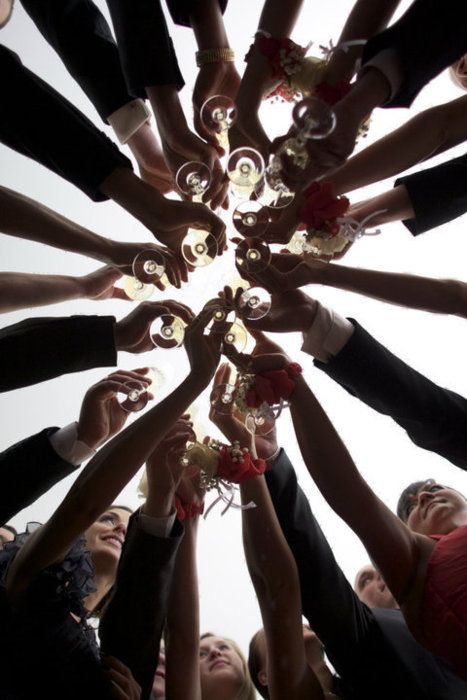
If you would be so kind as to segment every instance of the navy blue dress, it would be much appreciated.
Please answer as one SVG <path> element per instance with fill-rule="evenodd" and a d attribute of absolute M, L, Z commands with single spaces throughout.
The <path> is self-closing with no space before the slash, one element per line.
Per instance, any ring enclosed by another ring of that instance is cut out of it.
<path fill-rule="evenodd" d="M 18 608 L 13 608 L 7 598 L 5 584 L 8 568 L 21 546 L 39 524 L 33 523 L 28 525 L 27 532 L 19 535 L 0 552 L 0 657 L 2 661 L 2 670 L 0 678 L 0 699 L 5 700 L 39 697 L 73 700 L 106 699 L 111 697 L 108 682 L 101 669 L 95 632 L 87 621 L 88 614 L 84 606 L 84 600 L 94 589 L 94 567 L 83 537 L 75 543 L 63 561 L 52 565 L 40 573 L 33 582 Z M 71 613 L 80 619 L 79 623 Z"/>

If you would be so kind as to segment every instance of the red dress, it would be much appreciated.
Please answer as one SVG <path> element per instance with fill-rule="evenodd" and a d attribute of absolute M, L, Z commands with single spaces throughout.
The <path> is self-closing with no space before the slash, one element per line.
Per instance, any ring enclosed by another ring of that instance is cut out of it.
<path fill-rule="evenodd" d="M 423 638 L 422 643 L 429 648 L 431 652 L 444 658 L 462 679 L 467 680 L 467 524 L 454 530 L 447 535 L 432 535 L 431 538 L 438 541 L 429 560 L 423 597 L 421 618 Z"/>

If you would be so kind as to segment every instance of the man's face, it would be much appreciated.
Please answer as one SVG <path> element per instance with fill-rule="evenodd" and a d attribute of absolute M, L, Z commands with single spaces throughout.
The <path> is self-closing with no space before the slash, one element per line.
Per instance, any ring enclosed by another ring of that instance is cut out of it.
<path fill-rule="evenodd" d="M 417 493 L 410 497 L 404 515 L 405 522 L 412 531 L 429 536 L 433 534 L 448 534 L 458 527 L 467 524 L 467 502 L 462 494 L 453 489 L 430 481 L 420 487 Z"/>
<path fill-rule="evenodd" d="M 165 698 L 165 648 L 164 643 L 165 642 L 161 641 L 159 653 L 158 663 L 155 674 L 152 690 L 152 692 L 155 698 Z"/>
<path fill-rule="evenodd" d="M 467 54 L 465 54 L 449 68 L 450 75 L 454 83 L 460 88 L 467 91 Z"/>
<path fill-rule="evenodd" d="M 5 528 L 1 527 L 0 528 L 0 550 L 3 549 L 5 543 L 8 542 L 12 541 L 14 538 L 14 534 L 9 530 Z"/>
<path fill-rule="evenodd" d="M 357 594 L 360 600 L 371 608 L 376 608 L 397 609 L 399 606 L 379 573 L 370 563 L 360 569 L 356 577 L 354 587 Z"/>

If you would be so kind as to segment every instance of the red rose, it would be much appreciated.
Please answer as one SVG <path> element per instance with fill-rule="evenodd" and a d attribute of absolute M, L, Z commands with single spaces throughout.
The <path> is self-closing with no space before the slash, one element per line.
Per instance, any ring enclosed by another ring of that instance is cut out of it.
<path fill-rule="evenodd" d="M 310 228 L 318 230 L 322 230 L 327 227 L 329 223 L 334 223 L 336 218 L 342 216 L 347 210 L 349 206 L 349 200 L 345 197 L 336 197 L 333 193 L 333 185 L 329 182 L 317 182 L 311 184 L 305 191 L 306 200 L 300 212 L 300 220 Z"/>
<path fill-rule="evenodd" d="M 217 474 L 219 477 L 233 483 L 240 483 L 244 480 L 264 473 L 267 465 L 263 459 L 252 460 L 251 455 L 247 452 L 243 453 L 243 461 L 234 462 L 229 450 L 229 446 L 222 446 L 220 450 L 220 459 Z"/>

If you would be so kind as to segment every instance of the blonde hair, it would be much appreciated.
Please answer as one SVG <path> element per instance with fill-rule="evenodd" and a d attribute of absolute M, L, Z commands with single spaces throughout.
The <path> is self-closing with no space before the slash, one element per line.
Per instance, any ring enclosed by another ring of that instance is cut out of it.
<path fill-rule="evenodd" d="M 246 658 L 238 645 L 234 640 L 224 637 L 220 637 L 230 644 L 241 660 L 244 676 L 244 681 L 235 699 L 236 700 L 256 700 L 256 694 L 255 687 L 251 679 Z M 202 640 L 209 637 L 214 637 L 218 636 L 211 632 L 206 632 L 199 638 Z"/>

